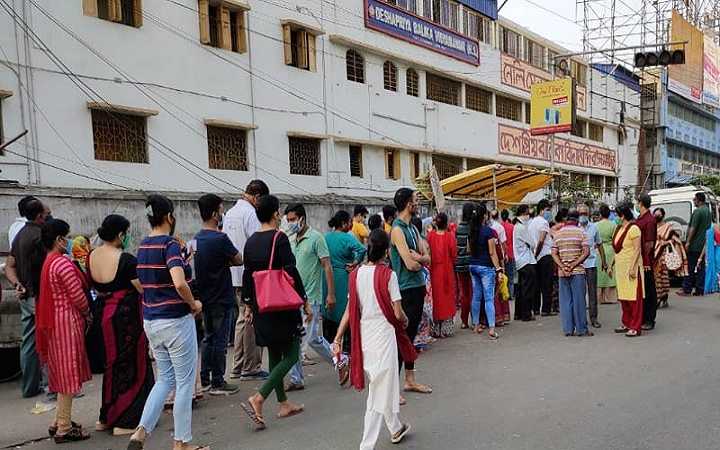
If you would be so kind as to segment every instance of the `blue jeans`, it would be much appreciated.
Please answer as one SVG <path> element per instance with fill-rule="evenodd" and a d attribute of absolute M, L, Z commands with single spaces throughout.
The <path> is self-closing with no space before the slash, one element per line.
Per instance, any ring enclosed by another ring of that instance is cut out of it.
<path fill-rule="evenodd" d="M 514 300 L 516 298 L 516 294 L 514 290 L 514 281 L 516 269 L 516 265 L 514 260 L 511 260 L 505 263 L 505 273 L 508 278 L 508 288 L 510 296 L 510 300 Z"/>
<path fill-rule="evenodd" d="M 32 397 L 38 395 L 42 392 L 42 376 L 40 360 L 36 350 L 35 332 L 36 328 L 35 323 L 35 305 L 36 301 L 35 297 L 19 300 L 20 305 L 22 332 L 22 336 L 20 352 L 20 365 L 22 372 L 21 386 L 22 396 L 26 398 Z"/>
<path fill-rule="evenodd" d="M 494 303 L 496 279 L 496 273 L 495 269 L 491 267 L 471 265 L 470 272 L 472 277 L 473 291 L 471 310 L 473 325 L 477 326 L 480 322 L 480 316 L 481 302 L 484 302 L 485 310 L 488 322 L 488 327 L 495 328 L 495 314 Z"/>
<path fill-rule="evenodd" d="M 559 277 L 559 292 L 560 314 L 563 331 L 566 335 L 574 332 L 580 335 L 588 332 L 586 309 L 586 274 L 581 275 L 577 274 L 569 277 Z"/>
<path fill-rule="evenodd" d="M 333 364 L 333 356 L 330 344 L 323 336 L 320 329 L 321 306 L 312 304 L 312 309 L 313 317 L 311 323 L 307 326 L 306 335 L 303 344 L 307 343 L 318 355 L 331 365 Z M 294 384 L 304 384 L 304 375 L 303 371 L 302 358 L 299 358 L 299 361 L 293 367 L 290 373 L 290 382 Z"/>
<path fill-rule="evenodd" d="M 193 316 L 189 314 L 180 318 L 172 319 L 158 319 L 150 321 L 144 320 L 144 328 L 157 365 L 157 379 L 147 399 L 139 426 L 143 427 L 147 433 L 152 432 L 156 426 L 163 409 L 165 401 L 172 390 L 176 390 L 173 408 L 174 428 L 174 440 L 186 443 L 192 441 L 192 398 L 195 384 L 198 353 L 196 328 Z"/>
<path fill-rule="evenodd" d="M 203 386 L 212 385 L 212 387 L 220 387 L 225 383 L 224 376 L 226 369 L 226 365 L 227 345 L 229 333 L 229 324 L 232 322 L 234 324 L 232 312 L 234 305 L 212 304 L 203 308 L 203 312 L 204 337 L 202 343 L 201 382 Z"/>

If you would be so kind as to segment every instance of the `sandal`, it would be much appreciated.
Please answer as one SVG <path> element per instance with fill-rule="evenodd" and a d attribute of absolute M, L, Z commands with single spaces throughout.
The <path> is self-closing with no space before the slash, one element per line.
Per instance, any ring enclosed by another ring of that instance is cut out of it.
<path fill-rule="evenodd" d="M 497 332 L 493 331 L 488 333 L 488 336 L 490 340 L 497 340 L 499 339 L 499 335 Z"/>
<path fill-rule="evenodd" d="M 54 439 L 55 443 L 59 444 L 71 442 L 77 442 L 87 440 L 91 438 L 90 434 L 83 432 L 82 427 L 71 427 L 67 433 L 61 435 L 59 434 L 55 434 Z"/>
<path fill-rule="evenodd" d="M 618 334 L 624 333 L 626 333 L 630 330 L 629 329 L 623 326 L 617 328 L 613 331 Z"/>
<path fill-rule="evenodd" d="M 297 415 L 301 414 L 304 410 L 304 405 L 297 405 L 298 407 L 294 409 L 290 410 L 288 414 L 283 416 L 278 413 L 277 416 L 280 419 L 288 418 Z"/>
<path fill-rule="evenodd" d="M 410 425 L 408 424 L 403 424 L 401 430 L 391 436 L 391 440 L 392 444 L 399 444 L 404 439 L 411 429 Z"/>
<path fill-rule="evenodd" d="M 48 434 L 50 437 L 54 437 L 57 433 L 58 429 L 57 425 L 52 425 L 48 427 Z M 82 426 L 75 422 L 71 421 L 71 428 L 82 428 Z"/>
<path fill-rule="evenodd" d="M 261 431 L 266 429 L 266 424 L 264 420 L 263 416 L 257 414 L 252 406 L 244 402 L 240 405 L 242 409 L 253 422 L 253 427 L 254 431 Z"/>
<path fill-rule="evenodd" d="M 631 338 L 637 337 L 640 336 L 640 332 L 636 330 L 628 330 L 625 335 L 626 337 Z"/>
<path fill-rule="evenodd" d="M 430 394 L 433 392 L 432 387 L 419 384 L 415 384 L 417 385 L 406 387 L 403 388 L 404 392 L 411 392 L 425 394 Z"/>
<path fill-rule="evenodd" d="M 459 328 L 464 329 L 469 329 L 469 325 L 467 324 L 461 324 L 461 327 Z"/>

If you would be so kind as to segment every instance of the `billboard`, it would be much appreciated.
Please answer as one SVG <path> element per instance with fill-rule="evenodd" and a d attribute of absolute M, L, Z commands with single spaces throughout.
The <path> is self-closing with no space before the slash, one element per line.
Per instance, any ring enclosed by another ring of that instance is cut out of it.
<path fill-rule="evenodd" d="M 678 12 L 673 10 L 671 26 L 671 41 L 675 42 L 682 41 L 688 41 L 685 45 L 677 45 L 672 49 L 685 49 L 686 64 L 668 66 L 668 89 L 690 100 L 698 103 L 702 102 L 704 55 L 704 37 L 702 32 L 683 18 Z"/>
<path fill-rule="evenodd" d="M 531 87 L 531 121 L 530 125 L 531 135 L 541 135 L 572 131 L 575 105 L 573 79 L 568 77 L 560 79 L 535 83 Z"/>
<path fill-rule="evenodd" d="M 477 40 L 471 39 L 445 27 L 436 24 L 409 12 L 378 0 L 365 0 L 365 17 L 366 27 L 395 37 L 476 66 L 479 66 L 479 44 Z"/>
<path fill-rule="evenodd" d="M 702 101 L 706 104 L 720 109 L 720 50 L 711 37 L 705 37 L 704 42 L 704 76 Z"/>

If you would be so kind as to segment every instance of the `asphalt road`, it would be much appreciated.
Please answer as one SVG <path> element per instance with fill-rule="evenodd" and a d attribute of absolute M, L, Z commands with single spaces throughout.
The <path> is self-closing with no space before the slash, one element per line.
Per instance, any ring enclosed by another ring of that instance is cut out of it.
<path fill-rule="evenodd" d="M 619 318 L 619 305 L 600 306 L 600 319 L 604 326 L 592 338 L 562 337 L 557 317 L 527 324 L 517 322 L 504 329 L 498 343 L 462 331 L 453 338 L 436 343 L 418 362 L 418 379 L 432 384 L 435 391 L 431 396 L 408 395 L 408 405 L 401 410 L 404 419 L 413 425 L 413 432 L 401 449 L 569 449 L 610 449 L 695 450 L 720 448 L 720 347 L 720 303 L 717 296 L 687 299 L 671 298 L 671 308 L 660 311 L 656 331 L 633 340 L 612 333 Z M 254 434 L 238 406 L 258 385 L 244 382 L 242 392 L 232 397 L 204 400 L 194 414 L 195 442 L 212 444 L 212 450 L 357 449 L 361 435 L 365 394 L 340 389 L 334 382 L 334 375 L 325 364 L 311 367 L 306 391 L 290 394 L 292 400 L 305 404 L 305 414 L 284 420 L 273 419 L 277 404 L 272 396 L 267 405 L 268 430 Z M 20 399 L 17 385 L 0 384 L 0 448 L 42 436 L 52 413 L 37 416 L 29 413 L 34 402 Z M 96 377 L 85 389 L 87 396 L 77 401 L 75 419 L 90 427 L 96 419 L 100 378 Z M 62 448 L 84 450 L 125 449 L 127 440 L 94 432 L 92 440 Z M 147 445 L 148 450 L 171 449 L 171 416 L 165 415 Z M 52 442 L 45 440 L 21 447 L 34 450 L 57 448 Z M 394 449 L 384 433 L 377 449 Z"/>

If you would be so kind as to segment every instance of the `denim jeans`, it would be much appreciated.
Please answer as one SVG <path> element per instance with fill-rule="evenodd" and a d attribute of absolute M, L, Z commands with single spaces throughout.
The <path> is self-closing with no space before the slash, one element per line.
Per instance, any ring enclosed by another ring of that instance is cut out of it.
<path fill-rule="evenodd" d="M 35 306 L 36 300 L 34 296 L 26 299 L 20 300 L 20 305 L 22 332 L 22 336 L 20 352 L 20 365 L 22 372 L 21 386 L 22 396 L 26 398 L 36 396 L 42 392 L 42 376 L 40 360 L 36 350 L 35 337 Z"/>
<path fill-rule="evenodd" d="M 514 284 L 515 279 L 516 265 L 515 260 L 511 260 L 505 263 L 505 273 L 508 278 L 508 288 L 510 296 L 510 300 L 516 300 L 516 295 L 514 287 L 515 283 Z"/>
<path fill-rule="evenodd" d="M 488 321 L 488 325 L 491 329 L 495 327 L 495 312 L 494 303 L 496 279 L 496 273 L 495 269 L 491 267 L 471 265 L 470 272 L 472 277 L 473 293 L 471 308 L 471 312 L 473 325 L 477 326 L 480 322 L 480 315 L 481 303 L 484 303 L 486 316 Z"/>
<path fill-rule="evenodd" d="M 563 331 L 566 334 L 571 334 L 575 331 L 579 336 L 588 332 L 586 309 L 586 274 L 576 274 L 569 277 L 559 277 L 559 292 L 560 314 Z"/>
<path fill-rule="evenodd" d="M 229 325 L 233 318 L 232 310 L 234 305 L 212 304 L 203 308 L 203 312 L 204 337 L 202 343 L 201 384 L 205 386 L 212 384 L 213 387 L 220 387 L 225 383 L 224 376 L 226 367 L 227 344 L 229 333 Z"/>
<path fill-rule="evenodd" d="M 313 315 L 311 323 L 307 325 L 306 334 L 303 341 L 303 345 L 307 344 L 322 358 L 331 365 L 333 364 L 333 357 L 331 347 L 329 343 L 323 336 L 320 329 L 321 306 L 312 304 L 312 313 Z M 293 367 L 290 373 L 290 382 L 294 384 L 304 384 L 304 375 L 303 371 L 302 358 L 299 358 L 299 361 Z"/>
<path fill-rule="evenodd" d="M 198 355 L 196 325 L 191 314 L 175 319 L 158 319 L 150 321 L 144 320 L 144 328 L 157 365 L 157 379 L 147 399 L 139 425 L 149 433 L 153 431 L 157 424 L 164 407 L 165 400 L 174 388 L 175 396 L 173 409 L 174 427 L 174 440 L 186 443 L 192 441 L 192 397 L 195 385 Z"/>

